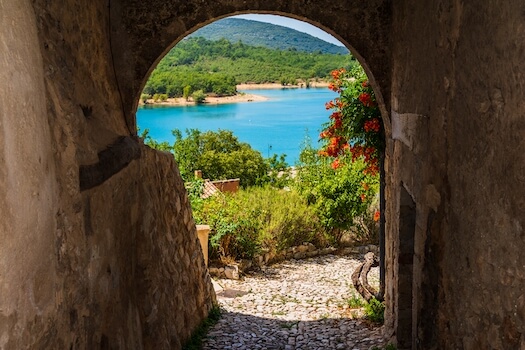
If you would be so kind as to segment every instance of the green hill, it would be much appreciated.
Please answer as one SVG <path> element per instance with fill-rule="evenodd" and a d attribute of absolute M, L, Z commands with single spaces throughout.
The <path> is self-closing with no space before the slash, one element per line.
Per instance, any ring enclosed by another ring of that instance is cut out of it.
<path fill-rule="evenodd" d="M 150 77 L 144 89 L 146 95 L 166 94 L 170 97 L 186 96 L 201 89 L 204 93 L 214 93 L 218 95 L 232 95 L 236 93 L 236 83 L 258 83 L 277 82 L 284 85 L 295 84 L 298 80 L 307 81 L 327 78 L 332 70 L 344 67 L 348 68 L 357 63 L 346 49 L 285 27 L 254 21 L 239 19 L 225 19 L 208 25 L 179 42 L 159 63 Z M 217 40 L 207 39 L 201 35 L 212 33 Z"/>
<path fill-rule="evenodd" d="M 212 23 L 194 32 L 188 37 L 202 37 L 209 40 L 216 41 L 223 38 L 233 43 L 240 41 L 251 46 L 261 46 L 273 49 L 286 50 L 294 50 L 308 52 L 317 52 L 333 54 L 348 54 L 349 52 L 346 48 L 332 44 L 308 34 L 297 31 L 293 29 L 277 25 L 256 21 L 234 18 L 227 18 Z"/>

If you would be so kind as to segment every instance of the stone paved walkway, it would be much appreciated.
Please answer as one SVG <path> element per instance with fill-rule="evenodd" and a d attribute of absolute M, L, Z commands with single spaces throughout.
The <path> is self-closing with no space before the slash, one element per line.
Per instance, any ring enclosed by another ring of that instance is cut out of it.
<path fill-rule="evenodd" d="M 223 310 L 221 319 L 209 332 L 205 340 L 203 349 L 216 350 L 234 349 L 253 350 L 257 349 L 278 350 L 309 350 L 360 349 L 367 350 L 376 346 L 383 346 L 381 327 L 372 327 L 360 318 L 362 310 L 349 308 L 347 300 L 358 295 L 351 283 L 351 274 L 359 263 L 358 257 L 329 255 L 303 260 L 293 260 L 266 267 L 261 271 L 245 277 L 240 281 L 220 279 L 216 281 L 219 286 L 218 299 Z M 369 281 L 373 286 L 378 287 L 378 269 L 374 268 L 369 275 Z"/>

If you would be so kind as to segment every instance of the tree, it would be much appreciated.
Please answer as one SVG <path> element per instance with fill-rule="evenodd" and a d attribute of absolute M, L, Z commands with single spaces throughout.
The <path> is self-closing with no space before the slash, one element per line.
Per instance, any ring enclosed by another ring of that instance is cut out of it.
<path fill-rule="evenodd" d="M 183 90 L 183 96 L 186 101 L 188 101 L 191 93 L 191 86 L 187 85 L 186 85 Z"/>
<path fill-rule="evenodd" d="M 193 91 L 192 97 L 193 101 L 197 104 L 203 104 L 206 98 L 206 94 L 202 91 L 204 90 L 198 90 L 194 92 Z"/>
<path fill-rule="evenodd" d="M 152 96 L 148 94 L 144 93 L 142 93 L 140 98 L 143 103 L 146 104 L 148 99 L 150 99 Z"/>
<path fill-rule="evenodd" d="M 140 133 L 140 129 L 138 132 L 146 145 L 154 149 L 158 150 L 172 153 L 173 149 L 173 148 L 169 143 L 165 141 L 163 142 L 159 142 L 151 137 L 149 134 L 149 129 L 145 129 L 142 133 Z"/>
<path fill-rule="evenodd" d="M 245 187 L 263 183 L 267 180 L 269 168 L 268 164 L 259 152 L 251 148 L 249 144 L 241 142 L 235 137 L 231 131 L 225 130 L 201 132 L 195 129 L 186 130 L 186 134 L 184 137 L 181 131 L 176 129 L 172 132 L 176 139 L 174 144 L 173 149 L 182 177 L 187 181 L 193 180 L 194 170 L 202 170 L 204 177 L 213 180 L 239 178 L 241 186 Z"/>

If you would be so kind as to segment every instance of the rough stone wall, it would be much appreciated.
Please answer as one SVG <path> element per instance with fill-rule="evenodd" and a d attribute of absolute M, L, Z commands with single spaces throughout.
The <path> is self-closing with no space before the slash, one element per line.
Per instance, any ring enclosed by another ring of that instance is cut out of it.
<path fill-rule="evenodd" d="M 184 184 L 171 154 L 158 152 L 145 147 L 142 160 L 146 164 L 155 164 L 141 169 L 140 194 L 141 205 L 149 210 L 143 210 L 141 231 L 137 237 L 137 264 L 136 269 L 139 310 L 142 319 L 146 321 L 143 328 L 144 343 L 153 349 L 180 349 L 181 340 L 185 340 L 207 315 L 212 305 L 216 303 L 215 296 L 208 271 L 206 267 L 189 205 L 188 197 L 184 189 Z M 158 192 L 158 183 L 162 183 L 165 188 L 177 190 Z"/>
<path fill-rule="evenodd" d="M 387 134 L 387 235 L 386 336 L 398 342 L 400 348 L 439 349 L 525 349 L 525 258 L 524 251 L 525 167 L 525 73 L 525 6 L 518 0 L 504 2 L 447 0 L 419 1 L 414 0 L 353 2 L 342 1 L 183 1 L 90 1 L 0 0 L 0 211 L 0 347 L 8 349 L 31 348 L 89 348 L 177 348 L 210 307 L 214 299 L 202 261 L 195 254 L 200 251 L 180 178 L 171 159 L 134 142 L 134 114 L 142 85 L 155 62 L 181 37 L 213 20 L 233 13 L 260 12 L 287 14 L 327 29 L 347 44 L 362 61 L 381 100 Z M 80 168 L 88 169 L 87 183 L 93 185 L 80 188 Z"/>
<path fill-rule="evenodd" d="M 525 257 L 524 252 L 525 190 L 525 46 L 524 5 L 522 1 L 493 2 L 485 1 L 440 1 L 422 2 L 405 0 L 396 2 L 393 10 L 392 139 L 389 145 L 388 173 L 387 256 L 389 263 L 389 335 L 400 336 L 402 329 L 411 328 L 410 339 L 401 339 L 403 346 L 421 349 L 511 349 L 525 348 Z M 406 301 L 399 292 L 408 288 L 401 280 L 401 267 L 403 263 L 402 230 L 402 186 L 416 204 L 416 213 L 413 266 L 412 325 L 397 312 Z"/>
<path fill-rule="evenodd" d="M 45 349 L 113 349 L 178 348 L 211 307 L 214 296 L 202 259 L 185 192 L 176 165 L 166 156 L 152 156 L 153 152 L 129 136 L 135 133 L 126 123 L 115 78 L 110 47 L 108 3 L 77 0 L 59 2 L 0 0 L 0 130 L 2 138 L 0 145 L 0 240 L 0 349 L 40 348 Z M 103 184 L 81 188 L 81 170 L 88 168 L 87 184 Z"/>

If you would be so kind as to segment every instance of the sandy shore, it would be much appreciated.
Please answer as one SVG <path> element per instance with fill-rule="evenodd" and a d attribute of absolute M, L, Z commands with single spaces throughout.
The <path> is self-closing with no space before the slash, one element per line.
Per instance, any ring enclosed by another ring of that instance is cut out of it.
<path fill-rule="evenodd" d="M 206 97 L 204 104 L 212 105 L 217 104 L 239 103 L 252 102 L 256 102 L 268 100 L 268 98 L 260 95 L 241 93 L 233 96 L 217 97 Z M 165 101 L 160 101 L 154 102 L 152 99 L 148 100 L 147 104 L 154 105 L 182 106 L 195 105 L 191 98 L 187 100 L 181 97 L 182 98 L 169 98 Z M 139 104 L 144 104 L 141 100 Z"/>
<path fill-rule="evenodd" d="M 216 97 L 206 97 L 204 104 L 212 105 L 219 104 L 237 103 L 256 102 L 265 101 L 269 98 L 260 95 L 248 93 L 240 93 L 234 96 Z M 304 88 L 304 85 L 291 85 L 283 86 L 278 83 L 270 83 L 266 84 L 241 84 L 237 85 L 237 91 L 248 90 L 274 89 L 291 88 Z M 191 98 L 188 100 L 182 98 L 169 98 L 165 101 L 158 101 L 156 102 L 151 99 L 147 100 L 147 104 L 152 105 L 181 106 L 195 105 Z M 321 82 L 313 82 L 309 85 L 312 87 L 327 87 L 329 83 Z M 138 103 L 143 106 L 143 100 Z"/>

